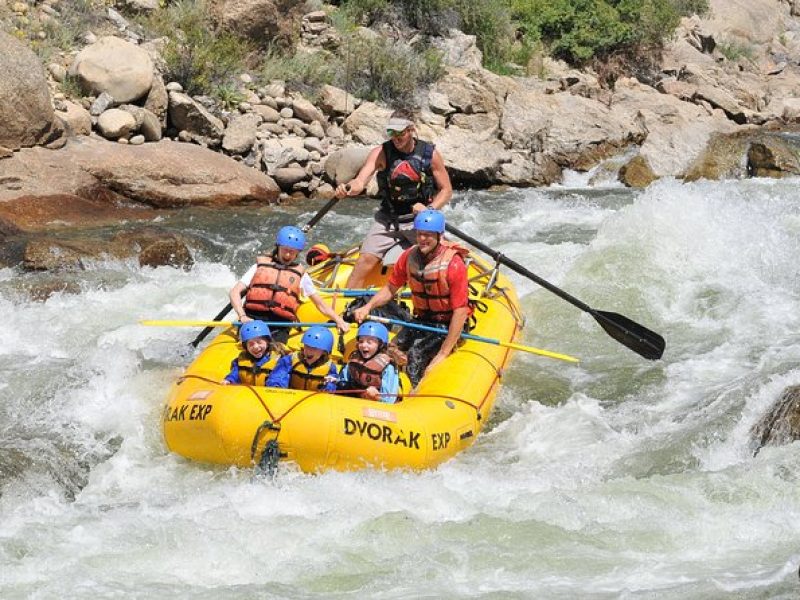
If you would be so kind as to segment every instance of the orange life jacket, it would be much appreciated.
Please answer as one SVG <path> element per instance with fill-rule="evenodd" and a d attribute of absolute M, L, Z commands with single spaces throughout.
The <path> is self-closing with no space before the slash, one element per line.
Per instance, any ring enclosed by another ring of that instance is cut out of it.
<path fill-rule="evenodd" d="M 300 280 L 305 271 L 300 263 L 283 264 L 270 257 L 260 256 L 257 260 L 257 268 L 247 292 L 244 305 L 246 311 L 256 316 L 269 312 L 288 320 L 296 321 L 296 312 L 300 302 Z"/>
<path fill-rule="evenodd" d="M 352 352 L 348 360 L 347 366 L 348 372 L 348 382 L 353 384 L 357 389 L 365 389 L 372 386 L 380 390 L 381 386 L 383 370 L 391 363 L 391 359 L 387 353 L 379 352 L 369 359 L 364 359 L 357 350 Z"/>
<path fill-rule="evenodd" d="M 447 278 L 448 268 L 451 261 L 456 255 L 461 255 L 463 259 L 469 254 L 469 250 L 451 242 L 440 240 L 439 244 L 443 247 L 427 264 L 424 257 L 416 246 L 410 251 L 407 264 L 408 284 L 411 290 L 415 316 L 421 320 L 439 322 L 449 322 L 452 316 L 453 308 L 450 301 L 450 290 Z"/>

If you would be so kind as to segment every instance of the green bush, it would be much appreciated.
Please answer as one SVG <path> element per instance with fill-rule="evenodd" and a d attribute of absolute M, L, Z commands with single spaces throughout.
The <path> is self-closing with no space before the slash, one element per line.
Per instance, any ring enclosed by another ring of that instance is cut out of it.
<path fill-rule="evenodd" d="M 671 0 L 672 3 L 679 15 L 684 16 L 688 16 L 697 15 L 702 16 L 708 13 L 709 9 L 709 5 L 708 0 Z"/>
<path fill-rule="evenodd" d="M 612 59 L 617 60 L 621 56 L 635 62 L 637 55 L 651 55 L 661 47 L 674 31 L 683 12 L 701 6 L 706 0 L 681 0 L 681 6 L 674 0 L 512 0 L 512 17 L 519 26 L 523 39 L 530 44 L 540 40 L 552 55 L 575 65 L 584 65 L 591 61 Z"/>
<path fill-rule="evenodd" d="M 248 69 L 248 59 L 253 51 L 248 41 L 232 33 L 216 30 L 207 14 L 205 4 L 191 0 L 179 0 L 149 16 L 143 24 L 158 35 L 167 36 L 169 40 L 163 53 L 166 68 L 165 77 L 180 83 L 188 94 L 207 94 L 219 97 L 220 93 L 235 83 L 238 74 Z"/>
<path fill-rule="evenodd" d="M 291 54 L 269 49 L 263 57 L 262 63 L 259 74 L 259 80 L 264 83 L 274 80 L 283 80 L 290 86 L 313 98 L 318 88 L 325 84 L 334 83 L 336 69 L 335 64 L 340 62 L 326 52 L 319 52 L 311 54 Z"/>
<path fill-rule="evenodd" d="M 491 2 L 487 2 L 480 0 L 453 0 L 453 7 L 460 19 L 460 27 L 465 33 L 476 36 L 476 44 L 483 53 L 484 64 L 490 69 L 502 71 L 505 63 L 511 59 L 514 51 L 516 26 L 512 22 L 511 4 L 506 0 L 499 0 Z M 525 42 L 526 49 L 531 45 Z"/>
<path fill-rule="evenodd" d="M 417 50 L 381 37 L 369 39 L 354 35 L 345 40 L 343 47 L 345 58 L 336 75 L 336 84 L 357 96 L 371 100 L 381 100 L 389 104 L 402 105 L 414 105 L 414 95 L 420 87 L 436 81 L 443 73 L 441 55 L 437 50 L 430 48 Z"/>
<path fill-rule="evenodd" d="M 755 60 L 756 52 L 752 45 L 746 42 L 734 39 L 730 40 L 723 40 L 717 44 L 716 49 L 726 58 L 731 61 L 736 61 L 742 58 L 752 61 Z"/>

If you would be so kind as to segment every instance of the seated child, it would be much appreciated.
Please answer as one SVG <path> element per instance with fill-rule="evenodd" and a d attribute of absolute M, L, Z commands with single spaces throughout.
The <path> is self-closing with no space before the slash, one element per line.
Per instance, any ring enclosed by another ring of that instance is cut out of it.
<path fill-rule="evenodd" d="M 231 370 L 221 383 L 225 385 L 230 384 L 239 384 L 264 386 L 271 369 L 268 365 L 271 359 L 271 336 L 269 328 L 263 321 L 255 320 L 242 324 L 239 335 L 243 348 L 239 356 L 232 361 Z"/>
<path fill-rule="evenodd" d="M 364 390 L 360 393 L 360 397 L 387 403 L 396 403 L 399 389 L 399 382 L 398 373 L 391 357 L 387 354 L 388 336 L 388 331 L 384 324 L 368 321 L 361 324 L 357 332 L 357 349 L 351 353 L 347 365 L 343 368 L 338 385 L 340 389 L 351 389 Z"/>
<path fill-rule="evenodd" d="M 328 328 L 321 326 L 313 326 L 306 331 L 302 338 L 302 349 L 298 352 L 281 357 L 267 381 L 267 386 L 305 390 L 335 391 L 337 378 L 337 367 L 330 358 L 334 339 L 332 332 Z"/>

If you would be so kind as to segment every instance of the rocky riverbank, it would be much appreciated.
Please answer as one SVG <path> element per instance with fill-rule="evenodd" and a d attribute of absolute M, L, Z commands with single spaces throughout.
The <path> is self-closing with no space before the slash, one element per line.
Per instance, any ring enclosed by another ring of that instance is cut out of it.
<path fill-rule="evenodd" d="M 389 108 L 351 96 L 338 87 L 324 86 L 315 104 L 280 81 L 258 86 L 248 72 L 239 74 L 241 102 L 224 107 L 207 97 L 186 95 L 179 84 L 162 78 L 162 40 L 143 40 L 120 13 L 109 7 L 103 36 L 87 32 L 83 49 L 53 58 L 44 69 L 38 57 L 13 37 L 0 32 L 0 72 L 10 74 L 0 82 L 0 234 L 6 239 L 32 239 L 60 228 L 92 227 L 116 218 L 129 218 L 133 202 L 138 215 L 195 204 L 266 203 L 305 197 L 330 198 L 335 183 L 352 177 L 369 146 L 382 142 Z M 559 181 L 565 169 L 584 171 L 615 157 L 621 182 L 642 187 L 663 176 L 691 179 L 799 174 L 800 168 L 793 136 L 783 135 L 800 121 L 800 6 L 784 0 L 714 0 L 708 17 L 685 19 L 663 56 L 660 76 L 654 81 L 619 78 L 612 89 L 602 86 L 595 73 L 575 71 L 556 61 L 541 57 L 528 67 L 535 76 L 502 77 L 484 69 L 474 38 L 455 30 L 433 42 L 442 52 L 448 72 L 419 97 L 419 133 L 438 144 L 455 186 L 546 185 Z M 337 42 L 328 14 L 322 9 L 302 15 L 302 42 L 311 52 Z M 5 262 L 32 268 L 74 268 L 76 262 L 26 260 L 25 243 L 17 243 L 22 252 L 6 252 Z M 36 11 L 57 19 L 58 0 L 37 4 L 16 1 L 10 8 L 22 16 Z M 88 93 L 78 101 L 68 100 L 57 86 L 70 76 Z M 225 5 L 235 15 L 235 1 Z M 55 220 L 53 213 L 72 215 Z"/>

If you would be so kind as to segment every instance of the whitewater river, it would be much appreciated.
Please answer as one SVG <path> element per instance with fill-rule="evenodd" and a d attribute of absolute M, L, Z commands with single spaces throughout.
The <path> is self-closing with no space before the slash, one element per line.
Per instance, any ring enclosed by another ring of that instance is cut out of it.
<path fill-rule="evenodd" d="M 800 445 L 766 448 L 753 458 L 750 430 L 787 385 L 800 383 L 800 198 L 797 180 L 683 184 L 663 180 L 641 193 L 617 187 L 587 188 L 577 179 L 571 187 L 458 194 L 447 216 L 453 223 L 595 308 L 621 313 L 663 335 L 668 345 L 662 361 L 648 362 L 611 339 L 587 314 L 514 274 L 528 322 L 522 342 L 582 358 L 579 366 L 526 354 L 516 354 L 488 427 L 469 450 L 435 470 L 421 473 L 372 471 L 311 476 L 284 468 L 275 483 L 253 478 L 250 471 L 191 464 L 165 451 L 159 421 L 168 388 L 192 357 L 186 346 L 198 330 L 139 326 L 137 319 L 210 319 L 226 302 L 227 290 L 282 223 L 305 223 L 322 203 L 220 212 L 196 210 L 158 219 L 160 225 L 200 239 L 193 270 L 139 268 L 132 262 L 95 263 L 77 278 L 83 293 L 54 295 L 45 302 L 30 301 L 30 290 L 49 278 L 0 269 L 0 598 L 796 598 L 800 593 Z M 357 242 L 366 230 L 374 203 L 345 201 L 314 230 L 314 239 L 339 248 Z"/>

